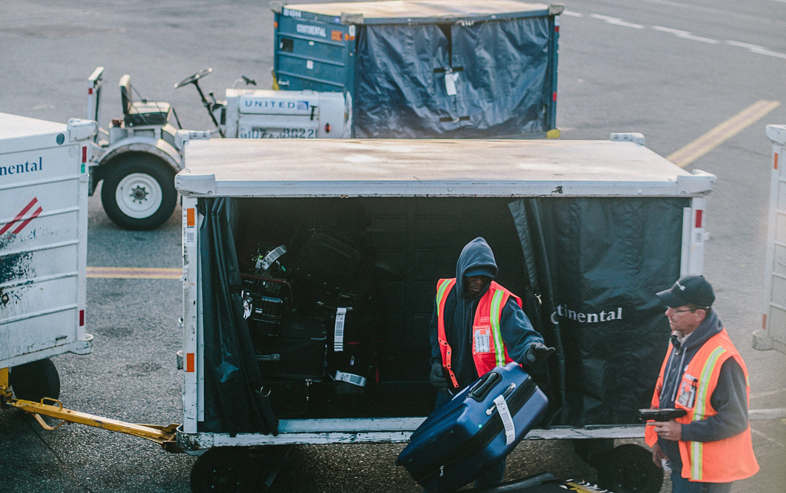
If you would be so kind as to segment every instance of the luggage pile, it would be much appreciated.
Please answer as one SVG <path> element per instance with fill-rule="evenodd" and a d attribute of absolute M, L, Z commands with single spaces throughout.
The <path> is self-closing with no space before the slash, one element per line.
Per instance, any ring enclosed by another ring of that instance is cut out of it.
<path fill-rule="evenodd" d="M 271 395 L 274 411 L 281 417 L 321 416 L 355 414 L 363 414 L 366 391 L 377 382 L 375 332 L 380 322 L 374 306 L 375 296 L 369 266 L 374 264 L 348 241 L 318 230 L 300 232 L 288 243 L 260 243 L 249 262 L 250 272 L 241 273 L 242 280 L 243 316 L 247 321 L 257 360 Z"/>

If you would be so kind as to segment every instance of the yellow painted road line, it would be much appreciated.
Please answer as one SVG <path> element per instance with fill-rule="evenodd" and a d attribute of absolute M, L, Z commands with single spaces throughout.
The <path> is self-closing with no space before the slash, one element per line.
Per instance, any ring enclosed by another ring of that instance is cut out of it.
<path fill-rule="evenodd" d="M 772 101 L 760 100 L 724 122 L 720 124 L 689 144 L 669 155 L 667 159 L 684 168 L 693 162 L 762 118 L 781 104 L 779 101 Z"/>
<path fill-rule="evenodd" d="M 120 267 L 109 267 L 87 266 L 87 278 L 104 278 L 127 279 L 182 279 L 182 268 L 142 268 Z"/>

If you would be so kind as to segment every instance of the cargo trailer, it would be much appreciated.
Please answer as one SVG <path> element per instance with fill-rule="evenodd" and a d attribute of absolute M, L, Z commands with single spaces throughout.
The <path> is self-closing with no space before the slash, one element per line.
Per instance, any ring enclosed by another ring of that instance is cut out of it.
<path fill-rule="evenodd" d="M 352 104 L 352 131 L 354 137 L 373 138 L 481 138 L 559 135 L 556 122 L 559 15 L 565 8 L 561 5 L 527 3 L 516 0 L 490 0 L 485 2 L 405 0 L 401 1 L 274 4 L 274 88 L 288 90 L 338 91 L 348 94 Z"/>
<path fill-rule="evenodd" d="M 772 147 L 768 225 L 768 231 L 764 279 L 765 297 L 762 318 L 762 328 L 753 333 L 753 348 L 761 350 L 769 350 L 773 349 L 786 354 L 786 184 L 786 179 L 783 172 L 784 162 L 784 151 L 786 147 L 786 125 L 768 125 L 766 131 Z"/>
<path fill-rule="evenodd" d="M 88 354 L 92 348 L 92 336 L 86 332 L 86 278 L 88 170 L 90 140 L 96 131 L 95 121 L 73 119 L 64 124 L 0 113 L 0 387 L 11 388 L 18 397 L 36 401 L 44 397 L 57 398 L 60 390 L 58 373 L 49 358 L 64 353 Z"/>
<path fill-rule="evenodd" d="M 547 426 L 526 435 L 529 439 L 564 438 L 587 444 L 644 436 L 635 411 L 648 404 L 669 335 L 668 323 L 654 294 L 687 273 L 702 273 L 706 222 L 705 207 L 715 176 L 699 171 L 687 172 L 639 144 L 640 136 L 614 135 L 611 141 L 495 140 L 317 140 L 298 142 L 233 140 L 191 141 L 185 151 L 185 169 L 176 176 L 175 185 L 183 197 L 184 343 L 182 358 L 184 416 L 176 438 L 179 447 L 194 454 L 207 451 L 195 465 L 191 480 L 204 485 L 222 474 L 222 466 L 242 456 L 240 450 L 275 445 L 406 441 L 433 408 L 434 391 L 428 383 L 429 356 L 428 328 L 438 277 L 452 277 L 460 247 L 478 235 L 488 239 L 500 268 L 499 282 L 524 297 L 526 313 L 558 354 L 539 382 L 550 398 Z M 625 445 L 604 453 L 603 480 L 614 485 L 651 464 L 649 451 Z"/>

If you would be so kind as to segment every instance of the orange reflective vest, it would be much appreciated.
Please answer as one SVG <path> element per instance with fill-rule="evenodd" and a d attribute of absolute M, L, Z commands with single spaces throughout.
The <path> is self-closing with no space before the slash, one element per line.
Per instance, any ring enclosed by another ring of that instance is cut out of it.
<path fill-rule="evenodd" d="M 749 406 L 749 396 L 748 373 L 745 364 L 729 337 L 727 331 L 723 330 L 706 341 L 694 356 L 683 372 L 675 401 L 675 407 L 685 409 L 688 413 L 675 421 L 686 424 L 704 419 L 718 413 L 711 405 L 711 398 L 716 387 L 723 363 L 730 358 L 734 358 L 742 369 L 745 376 L 747 397 Z M 729 438 L 708 442 L 696 442 L 682 441 L 678 442 L 682 465 L 681 476 L 695 482 L 727 483 L 746 478 L 755 474 L 760 469 L 753 453 L 750 425 L 744 431 Z M 659 395 L 663 385 L 664 372 L 673 347 L 670 345 L 660 371 L 652 401 L 652 408 L 659 408 Z M 645 442 L 651 447 L 657 442 L 657 435 L 651 425 L 645 428 Z"/>
<path fill-rule="evenodd" d="M 514 298 L 520 307 L 524 306 L 521 299 L 494 281 L 491 281 L 489 288 L 478 302 L 473 322 L 472 353 L 475 366 L 478 376 L 482 376 L 497 366 L 504 366 L 508 363 L 513 361 L 509 356 L 503 341 L 500 324 L 502 310 L 510 297 Z M 444 313 L 446 301 L 449 294 L 456 284 L 456 278 L 440 279 L 437 283 L 436 305 L 438 310 L 438 339 L 443 366 L 448 374 L 454 388 L 458 388 L 459 384 L 451 365 L 451 358 L 452 350 L 446 338 Z"/>

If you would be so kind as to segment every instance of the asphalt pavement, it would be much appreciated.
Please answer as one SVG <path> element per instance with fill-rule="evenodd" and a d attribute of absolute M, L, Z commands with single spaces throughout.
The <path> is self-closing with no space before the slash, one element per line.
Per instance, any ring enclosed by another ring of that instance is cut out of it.
<path fill-rule="evenodd" d="M 561 23 L 557 122 L 564 139 L 604 139 L 617 130 L 644 132 L 649 147 L 667 157 L 760 100 L 782 103 L 764 117 L 743 127 L 687 166 L 714 173 L 718 179 L 707 205 L 707 228 L 711 235 L 705 250 L 705 272 L 716 288 L 718 311 L 747 364 L 751 379 L 751 409 L 786 409 L 786 355 L 752 350 L 750 333 L 760 326 L 764 300 L 763 277 L 771 148 L 764 134 L 765 123 L 786 123 L 786 2 L 779 0 L 677 2 L 665 0 L 596 0 L 568 2 Z M 126 72 L 143 97 L 172 102 L 186 128 L 208 129 L 212 125 L 193 88 L 174 89 L 172 84 L 206 66 L 215 69 L 202 86 L 219 96 L 243 74 L 255 79 L 263 89 L 271 86 L 273 16 L 267 1 L 160 0 L 156 2 L 57 0 L 5 0 L 0 21 L 0 111 L 60 122 L 85 115 L 87 77 L 98 64 L 106 67 L 102 125 L 121 114 L 117 80 Z M 169 424 L 182 420 L 181 377 L 175 366 L 175 353 L 181 346 L 182 283 L 168 279 L 89 279 L 87 327 L 95 337 L 93 353 L 87 356 L 64 355 L 54 358 L 62 380 L 62 399 L 69 408 L 139 423 Z M 44 431 L 28 416 L 14 410 L 0 410 L 0 470 L 2 491 L 188 491 L 192 456 L 166 453 L 151 442 L 76 425 L 65 426 L 53 432 Z M 393 462 L 402 445 L 297 446 L 275 489 L 282 491 L 417 491 L 416 484 Z M 98 194 L 89 200 L 88 266 L 180 267 L 180 209 L 157 231 L 132 232 L 119 229 L 104 215 Z M 773 419 L 752 422 L 755 451 L 763 470 L 753 478 L 739 483 L 734 491 L 781 491 L 786 481 L 786 420 Z M 575 456 L 568 442 L 524 442 L 509 459 L 508 479 L 547 470 L 560 476 L 594 480 L 594 471 Z"/>

